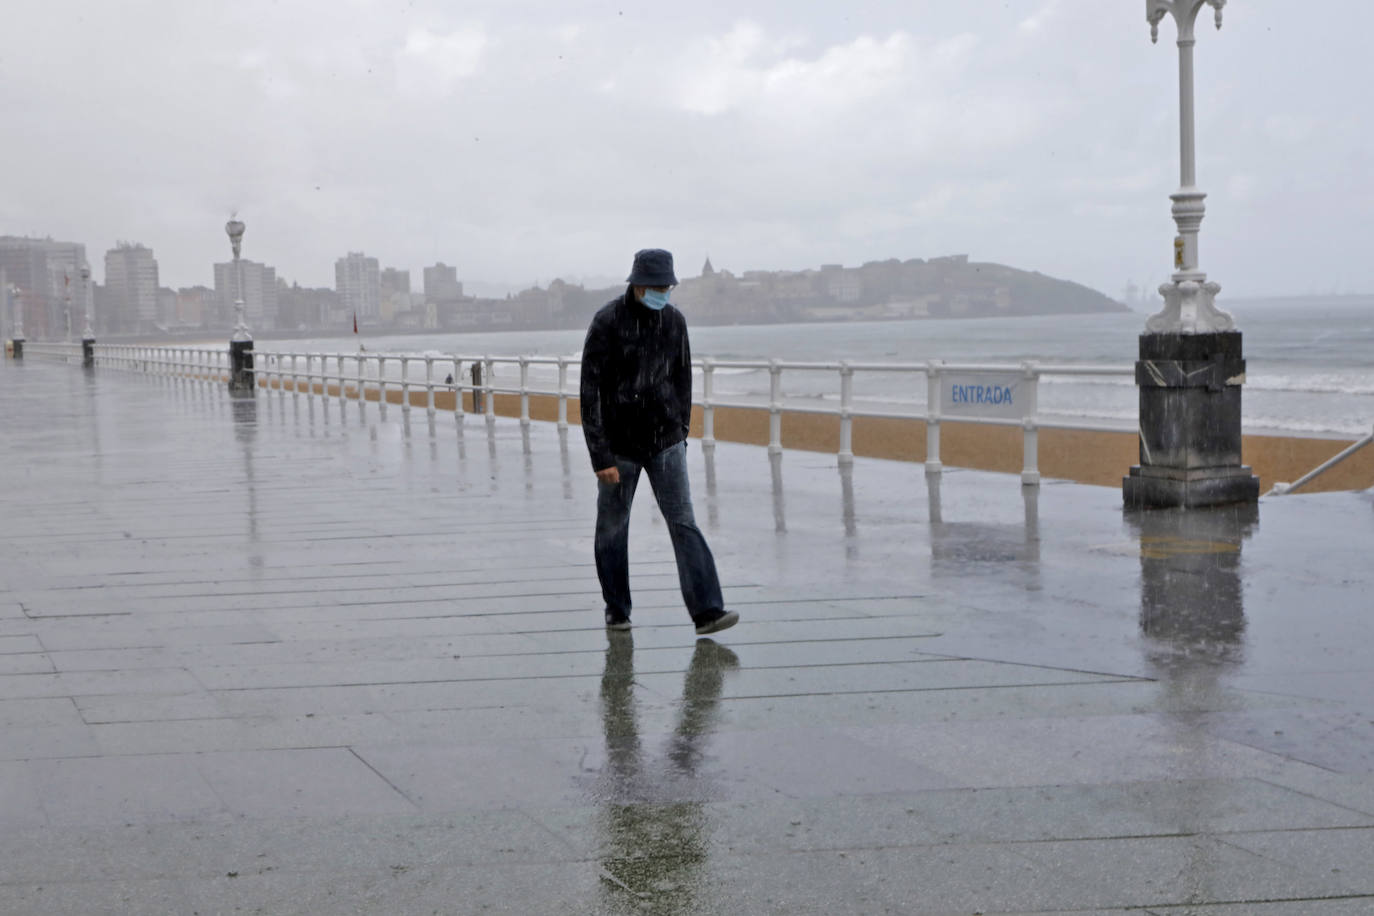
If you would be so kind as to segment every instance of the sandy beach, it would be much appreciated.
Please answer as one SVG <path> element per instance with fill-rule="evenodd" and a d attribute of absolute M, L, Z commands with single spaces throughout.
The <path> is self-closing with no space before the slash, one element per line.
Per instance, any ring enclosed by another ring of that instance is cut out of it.
<path fill-rule="evenodd" d="M 1138 441 L 1135 433 L 1048 428 L 1040 429 L 1038 464 L 1041 476 L 1116 488 L 1138 459 Z M 1292 482 L 1349 446 L 1353 439 L 1257 434 L 1243 436 L 1243 459 L 1260 479 L 1262 494 L 1278 482 Z M 1022 430 L 1015 428 L 946 421 L 942 421 L 940 459 L 947 466 L 1019 474 L 1022 468 Z M 916 419 L 855 417 L 852 430 L 852 451 L 858 456 L 917 462 L 926 461 L 926 423 Z M 780 437 L 784 448 L 835 454 L 839 450 L 840 426 L 839 417 L 799 412 L 783 412 Z M 763 445 L 769 442 L 769 413 L 765 408 L 715 408 L 714 433 L 717 440 Z M 1303 488 L 1300 493 L 1374 488 L 1374 447 L 1366 448 Z M 558 408 L 555 396 L 530 395 L 529 414 L 533 421 L 557 421 Z M 500 416 L 520 416 L 520 396 L 496 393 L 494 411 Z M 435 391 L 435 410 L 451 413 L 454 409 L 454 391 Z M 694 406 L 690 436 L 700 438 L 703 432 L 702 409 Z M 426 408 L 427 391 L 411 387 L 411 407 Z M 579 425 L 578 399 L 569 397 L 567 413 L 570 424 Z M 388 387 L 387 403 L 401 404 L 402 391 Z M 465 393 L 464 412 L 473 412 L 472 393 Z M 369 387 L 364 394 L 369 401 L 378 401 L 378 390 Z M 338 397 L 337 384 L 328 386 L 329 395 Z M 356 398 L 356 388 L 348 386 L 346 396 Z M 311 388 L 320 394 L 319 382 Z"/>

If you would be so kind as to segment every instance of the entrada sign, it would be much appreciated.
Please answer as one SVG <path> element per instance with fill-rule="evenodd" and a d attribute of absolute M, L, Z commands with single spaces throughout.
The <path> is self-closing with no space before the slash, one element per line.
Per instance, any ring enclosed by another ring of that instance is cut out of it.
<path fill-rule="evenodd" d="M 1024 415 L 1021 384 L 1025 379 L 1022 372 L 980 372 L 948 371 L 941 373 L 941 414 L 948 416 L 984 417 L 1002 419 L 1021 419 Z"/>

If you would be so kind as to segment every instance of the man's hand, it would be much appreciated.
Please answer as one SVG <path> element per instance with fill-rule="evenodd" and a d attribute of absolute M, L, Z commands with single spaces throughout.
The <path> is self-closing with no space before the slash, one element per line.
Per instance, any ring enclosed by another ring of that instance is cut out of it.
<path fill-rule="evenodd" d="M 620 483 L 620 476 L 618 470 L 618 466 L 613 466 L 595 471 L 596 476 L 600 482 L 610 485 L 614 485 Z"/>

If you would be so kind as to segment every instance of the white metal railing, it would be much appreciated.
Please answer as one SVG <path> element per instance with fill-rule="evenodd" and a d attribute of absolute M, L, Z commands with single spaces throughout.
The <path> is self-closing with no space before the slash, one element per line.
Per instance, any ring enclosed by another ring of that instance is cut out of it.
<path fill-rule="evenodd" d="M 1040 411 L 1039 384 L 1043 377 L 1133 377 L 1133 365 L 988 364 L 980 363 L 894 363 L 719 360 L 708 357 L 693 361 L 702 378 L 701 397 L 693 402 L 703 413 L 703 448 L 715 448 L 715 410 L 728 407 L 768 411 L 768 450 L 780 454 L 784 413 L 837 416 L 840 424 L 837 456 L 842 465 L 853 462 L 853 423 L 856 418 L 911 419 L 926 423 L 926 473 L 941 473 L 940 433 L 943 422 L 1012 426 L 1022 430 L 1022 483 L 1039 484 L 1038 435 L 1040 428 L 1122 431 L 1121 426 L 1043 417 Z M 464 394 L 470 394 L 475 411 L 495 420 L 495 395 L 519 396 L 519 422 L 529 425 L 531 396 L 557 398 L 557 427 L 568 428 L 568 400 L 579 393 L 569 387 L 568 369 L 581 363 L 578 357 L 371 353 L 317 353 L 286 351 L 255 351 L 253 368 L 259 384 L 270 390 L 358 399 L 361 407 L 374 396 L 384 417 L 391 385 L 397 387 L 402 411 L 411 411 L 413 391 L 423 391 L 421 402 L 431 417 L 436 413 L 436 391 L 453 391 L 455 416 L 465 415 Z M 220 382 L 229 378 L 229 354 L 225 348 L 96 344 L 96 365 L 174 377 Z M 925 387 L 925 409 L 880 409 L 855 400 L 855 375 L 874 373 L 905 375 Z M 784 373 L 831 374 L 838 382 L 839 404 L 787 402 L 783 385 Z M 768 371 L 768 402 L 717 396 L 717 371 Z M 25 347 L 36 355 L 80 360 L 80 345 L 40 344 Z M 531 367 L 556 369 L 556 387 L 539 387 L 531 384 Z M 515 367 L 518 383 L 498 384 L 496 367 Z"/>
<path fill-rule="evenodd" d="M 25 357 L 37 357 L 55 360 L 80 362 L 82 357 L 82 345 L 78 342 L 39 342 L 25 341 L 23 351 Z"/>
<path fill-rule="evenodd" d="M 1371 434 L 1353 443 L 1341 452 L 1291 483 L 1277 482 L 1266 495 L 1283 495 L 1290 494 L 1310 482 L 1317 477 L 1341 463 L 1370 444 L 1374 444 L 1374 430 Z"/>

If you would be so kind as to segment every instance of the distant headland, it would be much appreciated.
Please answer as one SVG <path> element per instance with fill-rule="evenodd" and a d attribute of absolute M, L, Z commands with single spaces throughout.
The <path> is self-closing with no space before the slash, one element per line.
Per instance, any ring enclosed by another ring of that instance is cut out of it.
<path fill-rule="evenodd" d="M 698 276 L 682 279 L 671 299 L 697 325 L 711 325 L 874 320 L 1007 317 L 1050 314 L 1126 312 L 1127 306 L 1083 285 L 995 263 L 970 261 L 966 254 L 924 259 L 871 261 L 854 268 L 833 264 L 797 271 L 748 271 L 738 274 L 714 268 L 708 257 Z M 428 322 L 440 329 L 560 328 L 585 326 L 596 310 L 624 287 L 589 288 L 559 280 L 498 299 L 470 297 L 435 303 Z"/>

